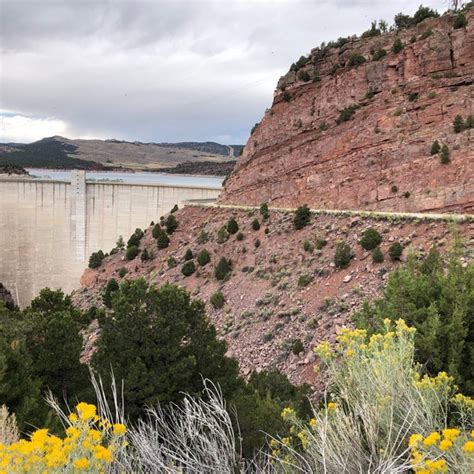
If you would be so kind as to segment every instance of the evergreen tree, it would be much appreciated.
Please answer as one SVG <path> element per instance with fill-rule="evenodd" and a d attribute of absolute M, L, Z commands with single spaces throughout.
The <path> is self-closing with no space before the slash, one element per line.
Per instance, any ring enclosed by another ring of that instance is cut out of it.
<path fill-rule="evenodd" d="M 268 204 L 266 203 L 262 203 L 260 207 L 260 213 L 263 219 L 265 220 L 269 218 L 269 211 Z"/>
<path fill-rule="evenodd" d="M 153 227 L 152 231 L 152 235 L 154 239 L 157 239 L 159 236 L 162 230 L 162 228 L 160 224 L 158 223 Z"/>
<path fill-rule="evenodd" d="M 305 205 L 298 207 L 295 213 L 293 221 L 294 226 L 297 230 L 301 229 L 309 224 L 310 220 L 310 210 L 306 204 Z"/>
<path fill-rule="evenodd" d="M 258 231 L 260 228 L 260 222 L 256 218 L 252 221 L 251 226 L 254 231 Z"/>
<path fill-rule="evenodd" d="M 200 266 L 204 266 L 208 263 L 210 262 L 211 258 L 209 252 L 206 250 L 208 249 L 202 249 L 197 256 L 197 260 Z"/>
<path fill-rule="evenodd" d="M 235 219 L 234 218 L 230 218 L 227 224 L 227 232 L 230 234 L 234 234 L 238 232 L 239 228 L 239 227 Z"/>
<path fill-rule="evenodd" d="M 111 307 L 113 294 L 119 289 L 119 285 L 116 280 L 113 278 L 108 281 L 108 282 L 104 291 L 102 299 L 105 306 L 109 308 Z"/>
<path fill-rule="evenodd" d="M 169 245 L 170 240 L 167 234 L 164 230 L 161 230 L 156 240 L 158 248 L 160 249 L 167 248 Z"/>
<path fill-rule="evenodd" d="M 371 250 L 379 246 L 382 241 L 382 238 L 379 232 L 376 229 L 370 228 L 363 232 L 362 236 L 360 240 L 360 245 L 366 250 Z"/>
<path fill-rule="evenodd" d="M 336 249 L 334 258 L 334 262 L 337 268 L 348 268 L 350 261 L 354 255 L 352 250 L 349 245 L 345 241 L 341 241 L 336 244 Z"/>
<path fill-rule="evenodd" d="M 187 277 L 193 274 L 196 270 L 194 262 L 191 260 L 189 261 L 187 261 L 183 266 L 181 271 L 183 275 Z"/>
<path fill-rule="evenodd" d="M 458 114 L 459 115 L 456 115 L 453 121 L 453 129 L 455 133 L 459 133 L 463 131 L 464 127 L 464 122 L 462 116 Z"/>
<path fill-rule="evenodd" d="M 435 140 L 432 145 L 431 147 L 431 151 L 430 152 L 432 156 L 438 154 L 441 148 L 440 144 L 439 144 L 438 140 Z"/>
<path fill-rule="evenodd" d="M 448 164 L 450 161 L 450 155 L 448 146 L 445 144 L 443 144 L 441 148 L 440 156 L 440 160 L 442 164 Z"/>
<path fill-rule="evenodd" d="M 119 250 L 124 250 L 125 248 L 125 243 L 122 235 L 121 234 L 118 238 L 118 240 L 116 242 L 116 248 Z"/>
<path fill-rule="evenodd" d="M 134 419 L 145 415 L 145 407 L 181 401 L 184 392 L 197 396 L 201 395 L 203 376 L 220 385 L 226 398 L 242 385 L 236 361 L 225 356 L 226 343 L 217 339 L 215 329 L 206 318 L 203 302 L 191 300 L 188 293 L 183 289 L 167 284 L 158 289 L 141 279 L 132 282 L 125 282 L 113 299 L 111 316 L 100 319 L 101 332 L 97 344 L 97 350 L 92 359 L 92 365 L 105 382 L 105 387 L 110 379 L 110 366 L 114 371 L 116 380 L 124 380 L 124 397 L 128 414 Z"/>
<path fill-rule="evenodd" d="M 189 260 L 193 259 L 194 256 L 192 250 L 188 248 L 185 253 L 184 258 L 185 261 L 189 261 Z"/>
<path fill-rule="evenodd" d="M 164 224 L 166 228 L 166 233 L 171 234 L 175 232 L 178 226 L 178 223 L 176 217 L 172 214 L 171 214 L 165 219 Z"/>
<path fill-rule="evenodd" d="M 232 270 L 232 262 L 224 257 L 221 257 L 215 269 L 214 273 L 217 280 L 225 280 L 228 276 Z"/>

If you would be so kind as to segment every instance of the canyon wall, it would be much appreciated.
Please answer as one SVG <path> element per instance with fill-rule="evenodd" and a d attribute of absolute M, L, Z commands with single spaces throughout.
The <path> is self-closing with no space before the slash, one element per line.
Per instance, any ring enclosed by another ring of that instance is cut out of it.
<path fill-rule="evenodd" d="M 227 181 L 221 202 L 231 204 L 259 204 L 266 201 L 273 206 L 292 207 L 306 203 L 314 208 L 386 210 L 420 212 L 425 211 L 472 212 L 474 208 L 474 165 L 473 128 L 457 133 L 453 132 L 453 120 L 458 113 L 465 119 L 474 112 L 474 7 L 466 11 L 467 26 L 454 29 L 452 14 L 427 19 L 412 28 L 368 38 L 351 39 L 341 46 L 312 50 L 306 65 L 293 68 L 279 81 L 272 106 L 252 133 L 234 172 Z M 430 155 L 431 145 L 436 140 L 449 147 L 450 163 L 442 164 L 438 155 Z M 403 42 L 403 48 L 398 54 L 391 50 L 397 38 Z M 341 120 L 341 111 L 352 106 L 355 113 L 346 112 L 347 121 Z M 383 49 L 387 54 L 377 61 L 373 56 Z M 366 61 L 358 66 L 350 64 L 360 61 L 362 55 Z"/>

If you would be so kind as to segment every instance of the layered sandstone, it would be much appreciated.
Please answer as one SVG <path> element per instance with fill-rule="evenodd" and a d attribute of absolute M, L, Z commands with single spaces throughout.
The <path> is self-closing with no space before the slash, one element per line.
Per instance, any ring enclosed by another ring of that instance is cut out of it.
<path fill-rule="evenodd" d="M 315 208 L 387 210 L 404 211 L 447 211 L 470 212 L 474 211 L 474 164 L 473 129 L 454 134 L 452 122 L 457 113 L 465 118 L 474 112 L 474 7 L 465 12 L 468 23 L 465 28 L 453 29 L 453 14 L 426 20 L 410 29 L 365 39 L 352 39 L 340 48 L 312 49 L 309 63 L 297 72 L 291 71 L 280 79 L 272 105 L 250 138 L 234 172 L 228 180 L 221 201 L 225 203 L 257 205 L 265 201 L 274 206 L 291 207 L 306 203 Z M 431 157 L 430 150 L 434 139 L 449 146 L 451 163 L 443 165 L 437 155 Z M 340 111 L 353 104 L 358 107 L 351 120 L 337 124 Z M 354 54 L 365 56 L 366 62 L 357 67 L 348 64 Z M 399 37 L 405 46 L 400 53 L 392 53 L 392 45 Z M 388 54 L 376 62 L 372 53 L 382 48 Z"/>

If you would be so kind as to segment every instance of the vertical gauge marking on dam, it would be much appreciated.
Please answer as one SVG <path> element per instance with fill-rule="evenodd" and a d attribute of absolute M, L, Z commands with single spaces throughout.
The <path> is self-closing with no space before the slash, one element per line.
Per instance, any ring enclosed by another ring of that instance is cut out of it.
<path fill-rule="evenodd" d="M 19 177 L 0 177 L 0 272 L 0 280 L 13 294 L 18 305 L 24 307 L 45 287 L 60 288 L 67 293 L 79 287 L 79 281 L 91 253 L 102 249 L 104 253 L 111 251 L 120 235 L 126 240 L 137 227 L 144 228 L 170 210 L 175 204 L 182 205 L 183 201 L 195 199 L 216 199 L 222 189 L 218 186 L 155 184 L 129 184 L 112 181 L 88 181 L 85 171 L 72 171 L 70 179 L 47 179 L 41 180 Z"/>

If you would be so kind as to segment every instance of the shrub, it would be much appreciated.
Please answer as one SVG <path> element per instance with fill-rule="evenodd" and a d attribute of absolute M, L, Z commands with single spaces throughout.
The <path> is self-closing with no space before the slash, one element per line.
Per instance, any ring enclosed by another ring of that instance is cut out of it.
<path fill-rule="evenodd" d="M 116 280 L 113 278 L 108 281 L 108 282 L 102 296 L 102 300 L 105 306 L 109 308 L 111 308 L 113 294 L 119 289 L 119 285 Z"/>
<path fill-rule="evenodd" d="M 219 309 L 223 307 L 225 302 L 225 298 L 222 292 L 220 291 L 216 291 L 218 292 L 213 293 L 210 298 L 210 301 L 212 305 L 215 309 Z"/>
<path fill-rule="evenodd" d="M 304 251 L 311 253 L 313 252 L 314 248 L 312 244 L 308 241 L 304 241 L 303 246 Z"/>
<path fill-rule="evenodd" d="M 396 185 L 392 185 L 391 188 L 391 192 L 393 193 L 397 193 L 398 191 L 398 187 Z"/>
<path fill-rule="evenodd" d="M 382 241 L 382 238 L 379 232 L 376 229 L 370 228 L 363 232 L 362 236 L 359 243 L 366 250 L 371 250 L 379 246 Z"/>
<path fill-rule="evenodd" d="M 296 211 L 294 216 L 293 221 L 294 228 L 298 230 L 301 229 L 309 224 L 310 222 L 311 213 L 309 207 L 305 204 L 302 206 L 298 207 Z"/>
<path fill-rule="evenodd" d="M 209 234 L 203 230 L 202 230 L 198 236 L 197 238 L 197 242 L 202 245 L 203 244 L 207 243 L 209 240 Z"/>
<path fill-rule="evenodd" d="M 438 140 L 435 140 L 432 145 L 430 151 L 431 155 L 435 155 L 438 154 L 441 148 L 440 144 L 439 144 Z"/>
<path fill-rule="evenodd" d="M 134 231 L 134 232 L 130 237 L 127 243 L 127 248 L 134 246 L 138 247 L 141 240 L 144 234 L 142 230 L 138 228 Z"/>
<path fill-rule="evenodd" d="M 119 277 L 122 278 L 128 273 L 128 270 L 124 267 L 120 268 L 120 269 L 118 273 Z"/>
<path fill-rule="evenodd" d="M 102 261 L 105 257 L 104 253 L 100 250 L 97 252 L 92 253 L 89 259 L 88 267 L 93 269 L 97 268 L 101 265 Z"/>
<path fill-rule="evenodd" d="M 440 160 L 442 164 L 448 164 L 450 161 L 450 154 L 448 146 L 445 144 L 443 144 L 441 148 L 440 155 Z"/>
<path fill-rule="evenodd" d="M 160 224 L 158 223 L 153 227 L 152 231 L 152 235 L 154 239 L 157 239 L 160 234 L 160 233 L 162 230 L 162 228 Z"/>
<path fill-rule="evenodd" d="M 171 257 L 168 257 L 167 262 L 168 268 L 175 268 L 177 265 L 177 261 L 173 256 L 169 256 Z"/>
<path fill-rule="evenodd" d="M 371 28 L 368 30 L 362 33 L 361 37 L 364 38 L 368 38 L 378 36 L 381 34 L 381 30 L 378 28 L 377 27 L 377 22 L 375 21 L 374 20 L 371 24 Z"/>
<path fill-rule="evenodd" d="M 408 199 L 410 196 L 411 195 L 409 191 L 405 191 L 407 192 L 404 192 L 403 197 L 404 195 L 404 198 Z"/>
<path fill-rule="evenodd" d="M 270 232 L 270 230 L 267 226 L 264 231 L 265 235 L 268 235 Z"/>
<path fill-rule="evenodd" d="M 353 316 L 357 327 L 377 331 L 383 327 L 385 317 L 396 322 L 402 309 L 406 320 L 418 330 L 415 337 L 415 360 L 428 370 L 428 374 L 435 375 L 442 371 L 449 371 L 466 394 L 472 396 L 474 392 L 474 369 L 469 348 L 472 343 L 472 332 L 474 328 L 473 314 L 472 283 L 474 276 L 474 263 L 470 263 L 464 268 L 459 256 L 462 249 L 458 242 L 447 257 L 442 257 L 436 248 L 432 248 L 426 257 L 420 258 L 414 255 L 410 255 L 406 264 L 400 266 L 391 273 L 381 298 L 371 303 L 366 303 L 361 310 Z"/>
<path fill-rule="evenodd" d="M 413 17 L 413 21 L 415 25 L 426 19 L 431 17 L 436 18 L 434 17 L 439 17 L 439 14 L 434 10 L 428 7 L 423 7 L 425 6 L 420 5 L 418 9 L 415 13 Z"/>
<path fill-rule="evenodd" d="M 327 245 L 327 241 L 323 239 L 317 239 L 316 242 L 316 247 L 318 250 L 322 250 L 322 248 L 323 248 Z"/>
<path fill-rule="evenodd" d="M 348 268 L 350 261 L 354 255 L 352 250 L 349 245 L 345 241 L 341 241 L 336 244 L 336 249 L 334 258 L 334 262 L 337 268 Z"/>
<path fill-rule="evenodd" d="M 396 261 L 400 260 L 400 258 L 403 252 L 403 247 L 401 243 L 399 242 L 395 242 L 389 247 L 388 252 L 389 256 L 392 261 Z"/>
<path fill-rule="evenodd" d="M 171 234 L 175 232 L 178 226 L 178 223 L 176 218 L 173 214 L 169 214 L 164 223 L 164 224 L 166 228 L 166 233 Z"/>
<path fill-rule="evenodd" d="M 466 27 L 468 23 L 467 19 L 463 13 L 458 13 L 454 18 L 453 25 L 454 29 L 458 29 L 461 28 Z"/>
<path fill-rule="evenodd" d="M 242 232 L 238 232 L 236 236 L 236 240 L 241 241 L 244 239 L 244 234 Z"/>
<path fill-rule="evenodd" d="M 335 120 L 337 124 L 351 120 L 356 111 L 359 107 L 358 106 L 354 104 L 344 108 L 340 113 L 339 117 Z"/>
<path fill-rule="evenodd" d="M 349 59 L 348 65 L 350 66 L 348 67 L 358 66 L 362 64 L 366 61 L 365 57 L 359 54 L 352 54 Z"/>
<path fill-rule="evenodd" d="M 394 18 L 395 26 L 399 29 L 404 29 L 410 27 L 413 23 L 413 18 L 408 15 L 404 15 L 406 14 L 398 13 Z"/>
<path fill-rule="evenodd" d="M 292 344 L 292 350 L 293 354 L 297 355 L 304 351 L 304 346 L 301 340 L 302 339 L 295 339 Z"/>
<path fill-rule="evenodd" d="M 373 59 L 376 61 L 380 60 L 381 59 L 387 55 L 386 49 L 380 48 L 378 50 L 377 49 L 373 55 Z"/>
<path fill-rule="evenodd" d="M 221 244 L 227 241 L 229 237 L 226 226 L 222 226 L 219 230 L 217 234 L 217 241 L 220 245 Z"/>
<path fill-rule="evenodd" d="M 306 275 L 301 275 L 298 280 L 298 287 L 302 288 L 308 286 L 313 280 L 313 276 L 308 274 L 304 274 Z"/>
<path fill-rule="evenodd" d="M 264 221 L 265 220 L 269 218 L 269 211 L 268 204 L 266 203 L 262 203 L 260 207 L 260 213 Z"/>
<path fill-rule="evenodd" d="M 137 257 L 137 256 L 139 253 L 139 249 L 137 246 L 133 245 L 129 247 L 128 246 L 126 253 L 126 259 L 130 261 Z"/>
<path fill-rule="evenodd" d="M 310 76 L 308 72 L 303 70 L 300 70 L 298 74 L 298 79 L 304 82 L 306 82 L 310 80 Z"/>
<path fill-rule="evenodd" d="M 251 226 L 254 231 L 258 231 L 260 228 L 260 224 L 258 220 L 258 218 L 257 220 L 256 218 L 252 221 Z"/>
<path fill-rule="evenodd" d="M 183 264 L 181 271 L 183 275 L 187 277 L 193 274 L 196 270 L 194 262 L 191 260 Z"/>
<path fill-rule="evenodd" d="M 412 92 L 408 94 L 408 100 L 411 102 L 416 101 L 418 98 L 419 94 L 416 92 Z"/>
<path fill-rule="evenodd" d="M 392 52 L 395 54 L 397 54 L 402 51 L 404 47 L 403 43 L 400 38 L 397 38 L 394 42 L 392 46 Z"/>
<path fill-rule="evenodd" d="M 384 256 L 379 246 L 378 246 L 372 250 L 372 259 L 373 263 L 382 263 L 384 260 Z"/>
<path fill-rule="evenodd" d="M 141 259 L 141 261 L 147 261 L 151 259 L 151 256 L 146 247 L 141 253 L 140 257 Z"/>
<path fill-rule="evenodd" d="M 125 243 L 123 238 L 122 235 L 120 235 L 117 240 L 116 243 L 116 249 L 120 250 L 124 250 L 125 248 Z"/>
<path fill-rule="evenodd" d="M 170 240 L 167 234 L 164 230 L 160 230 L 162 231 L 159 234 L 157 240 L 156 238 L 157 245 L 159 249 L 167 248 L 169 245 Z"/>
<path fill-rule="evenodd" d="M 235 219 L 234 218 L 230 218 L 227 224 L 227 232 L 230 234 L 235 234 L 238 232 L 239 228 L 239 227 Z"/>
<path fill-rule="evenodd" d="M 261 244 L 261 241 L 258 239 L 256 239 L 254 243 L 255 248 L 259 248 Z"/>
<path fill-rule="evenodd" d="M 458 114 L 454 119 L 453 122 L 453 129 L 455 133 L 459 133 L 463 131 L 464 126 L 464 122 L 462 116 Z"/>
<path fill-rule="evenodd" d="M 221 281 L 226 279 L 230 274 L 232 270 L 232 262 L 224 257 L 221 257 L 216 267 L 215 268 L 214 274 L 216 279 Z"/>
<path fill-rule="evenodd" d="M 210 262 L 211 258 L 209 252 L 206 250 L 208 249 L 203 249 L 198 253 L 197 258 L 197 260 L 200 266 L 204 266 Z"/>
<path fill-rule="evenodd" d="M 258 123 L 255 123 L 251 130 L 250 134 L 253 135 L 257 129 L 259 125 Z"/>
<path fill-rule="evenodd" d="M 337 72 L 340 67 L 341 66 L 337 63 L 333 64 L 333 65 L 331 69 L 331 75 L 333 75 Z"/>
<path fill-rule="evenodd" d="M 422 40 L 426 39 L 432 35 L 433 33 L 434 32 L 430 29 L 429 29 L 425 31 L 420 35 L 420 39 Z"/>
<path fill-rule="evenodd" d="M 291 98 L 291 94 L 287 91 L 285 91 L 282 96 L 284 101 L 286 102 L 290 102 Z"/>

